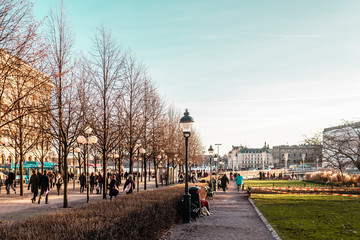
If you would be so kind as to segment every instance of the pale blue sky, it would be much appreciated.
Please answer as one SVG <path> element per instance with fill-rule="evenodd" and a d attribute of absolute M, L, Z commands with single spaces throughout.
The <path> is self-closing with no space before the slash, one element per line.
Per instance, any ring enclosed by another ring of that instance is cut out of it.
<path fill-rule="evenodd" d="M 149 0 L 135 1 L 65 0 L 66 10 L 76 37 L 76 49 L 86 51 L 89 47 L 94 29 L 101 23 L 113 32 L 113 35 L 125 49 L 130 48 L 147 66 L 162 95 L 171 103 L 183 110 L 187 108 L 195 120 L 195 127 L 200 132 L 207 150 L 210 144 L 221 143 L 220 152 L 225 153 L 231 150 L 231 145 L 246 145 L 252 147 L 261 147 L 266 140 L 271 146 L 285 144 L 297 144 L 303 140 L 303 135 L 311 135 L 333 125 L 341 124 L 343 120 L 359 120 L 360 88 L 360 1 L 338 0 L 309 1 L 283 0 L 243 1 L 239 0 L 215 1 L 208 0 L 156 1 Z M 39 20 L 48 13 L 51 0 L 34 0 L 34 10 Z"/>

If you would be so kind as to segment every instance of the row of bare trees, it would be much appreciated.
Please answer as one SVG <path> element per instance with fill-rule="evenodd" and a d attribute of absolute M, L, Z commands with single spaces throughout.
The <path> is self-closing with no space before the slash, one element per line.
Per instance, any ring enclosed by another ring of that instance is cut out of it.
<path fill-rule="evenodd" d="M 26 155 L 30 152 L 35 154 L 42 162 L 53 148 L 57 151 L 59 169 L 63 175 L 64 179 L 68 179 L 68 162 L 77 146 L 77 137 L 85 134 L 84 129 L 89 125 L 99 140 L 92 150 L 96 158 L 101 158 L 103 171 L 106 176 L 109 160 L 114 161 L 119 170 L 124 162 L 128 160 L 130 172 L 133 172 L 135 160 L 139 158 L 137 145 L 139 141 L 146 151 L 141 160 L 145 188 L 149 170 L 152 165 L 157 172 L 159 164 L 167 166 L 167 184 L 169 184 L 169 168 L 183 165 L 185 159 L 184 140 L 179 124 L 181 113 L 172 106 L 167 106 L 166 102 L 159 94 L 146 68 L 131 52 L 123 50 L 104 26 L 99 26 L 94 32 L 92 49 L 83 53 L 75 53 L 73 46 L 75 40 L 61 0 L 51 11 L 43 27 L 43 32 L 39 35 L 39 25 L 32 17 L 31 2 L 16 0 L 0 0 L 0 96 L 1 106 L 0 125 L 2 136 L 7 136 L 14 155 L 15 162 L 20 164 L 21 179 L 23 178 L 22 167 Z M 189 159 L 195 162 L 203 148 L 198 134 L 194 132 L 190 138 Z M 68 207 L 67 184 L 64 184 L 64 207 Z M 106 198 L 107 180 L 103 186 L 103 198 Z M 21 195 L 24 189 L 21 182 Z M 118 157 L 114 158 L 114 152 Z"/>

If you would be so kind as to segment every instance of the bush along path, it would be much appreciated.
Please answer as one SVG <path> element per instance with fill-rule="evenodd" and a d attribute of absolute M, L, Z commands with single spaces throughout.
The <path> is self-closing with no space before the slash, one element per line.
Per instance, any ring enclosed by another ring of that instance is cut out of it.
<path fill-rule="evenodd" d="M 84 205 L 71 209 L 67 209 L 61 212 L 45 214 L 19 222 L 5 223 L 1 223 L 0 232 L 1 239 L 36 239 L 42 236 L 46 239 L 72 239 L 77 240 L 86 239 L 157 239 L 167 230 L 173 225 L 181 220 L 181 198 L 184 192 L 184 184 L 175 186 L 125 195 L 111 201 L 108 200 L 96 202 Z"/>

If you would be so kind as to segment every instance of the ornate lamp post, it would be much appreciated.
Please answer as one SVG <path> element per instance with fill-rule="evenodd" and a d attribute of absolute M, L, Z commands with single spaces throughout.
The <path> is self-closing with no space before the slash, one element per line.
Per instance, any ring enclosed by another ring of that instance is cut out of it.
<path fill-rule="evenodd" d="M 78 157 L 80 160 L 80 150 L 81 152 L 80 148 L 76 147 L 78 148 L 74 148 L 73 151 L 74 151 L 73 153 L 74 157 L 73 155 L 73 171 L 74 175 L 73 184 L 73 190 L 75 190 L 75 181 L 76 177 L 75 170 L 76 170 L 75 165 L 75 155 L 74 153 L 78 153 Z M 80 165 L 79 168 L 80 170 Z"/>
<path fill-rule="evenodd" d="M 183 117 L 181 118 L 180 123 L 183 134 L 185 138 L 185 150 L 186 148 L 185 155 L 185 193 L 183 197 L 184 201 L 183 218 L 183 223 L 190 223 L 190 204 L 191 198 L 189 193 L 188 184 L 188 139 L 191 135 L 191 130 L 192 124 L 194 121 L 193 119 L 189 114 L 188 110 L 186 109 Z"/>
<path fill-rule="evenodd" d="M 212 145 L 210 145 L 210 148 L 208 150 L 210 157 L 210 177 L 211 191 L 214 191 L 214 188 L 212 180 L 212 155 L 214 151 L 212 147 Z"/>
<path fill-rule="evenodd" d="M 89 201 L 89 178 L 88 180 L 89 174 L 89 162 L 88 145 L 95 144 L 96 144 L 98 140 L 96 136 L 90 136 L 89 138 L 89 134 L 91 134 L 92 130 L 90 127 L 86 127 L 85 132 L 86 136 L 87 134 L 87 138 L 86 138 L 83 136 L 78 136 L 77 141 L 78 143 L 86 145 L 85 146 L 85 156 L 86 170 L 85 168 L 86 175 L 86 179 L 87 197 L 87 204 Z M 106 174 L 104 177 L 106 178 Z"/>
<path fill-rule="evenodd" d="M 141 141 L 139 140 L 137 140 L 136 145 L 135 145 L 137 149 L 137 158 L 138 162 L 137 175 L 137 192 L 139 192 L 139 180 L 140 176 L 139 174 L 140 170 L 139 166 L 140 168 L 140 154 L 145 154 L 146 152 L 144 148 L 141 148 Z"/>

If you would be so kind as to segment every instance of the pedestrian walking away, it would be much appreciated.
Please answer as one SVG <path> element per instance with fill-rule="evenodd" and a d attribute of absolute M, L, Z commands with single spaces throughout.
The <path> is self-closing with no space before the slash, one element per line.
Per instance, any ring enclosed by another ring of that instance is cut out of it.
<path fill-rule="evenodd" d="M 8 175 L 6 180 L 5 181 L 6 188 L 7 192 L 7 194 L 10 194 L 10 187 L 14 192 L 16 195 L 16 189 L 14 187 L 15 174 L 10 170 L 9 174 Z"/>
<path fill-rule="evenodd" d="M 60 195 L 60 191 L 63 181 L 60 173 L 57 173 L 56 177 L 55 182 L 57 188 L 58 196 Z"/>
<path fill-rule="evenodd" d="M 110 200 L 112 200 L 112 197 L 116 197 L 118 195 L 119 191 L 117 187 L 117 184 L 116 175 L 113 175 L 109 185 L 109 192 Z"/>
<path fill-rule="evenodd" d="M 127 193 L 125 194 L 131 194 L 133 190 L 134 188 L 135 190 L 135 184 L 132 178 L 132 175 L 130 174 L 129 173 L 128 178 L 125 183 L 124 186 L 123 190 Z"/>
<path fill-rule="evenodd" d="M 94 173 L 91 173 L 90 180 L 90 191 L 92 194 L 95 186 L 96 180 Z"/>
<path fill-rule="evenodd" d="M 97 194 L 102 194 L 102 187 L 104 179 L 101 173 L 99 171 L 97 179 L 98 186 L 97 189 Z"/>
<path fill-rule="evenodd" d="M 31 191 L 33 194 L 33 198 L 31 199 L 32 203 L 36 203 L 36 198 L 38 195 L 39 187 L 40 179 L 39 181 L 39 176 L 37 175 L 35 170 L 33 170 L 30 179 L 28 187 L 28 191 L 29 190 L 31 185 Z"/>
<path fill-rule="evenodd" d="M 85 185 L 86 181 L 86 178 L 85 173 L 82 173 L 82 176 L 81 174 L 79 178 L 80 184 L 80 193 L 84 192 Z"/>
<path fill-rule="evenodd" d="M 227 177 L 225 173 L 221 179 L 221 188 L 222 186 L 224 193 L 226 190 L 228 182 L 229 184 L 229 179 Z"/>
<path fill-rule="evenodd" d="M 48 171 L 44 170 L 44 175 L 43 173 L 40 177 L 40 182 L 39 187 L 41 191 L 40 194 L 38 202 L 39 205 L 41 200 L 42 195 L 45 195 L 45 204 L 48 204 L 48 197 L 50 189 L 50 180 L 48 176 L 47 177 L 47 172 Z"/>
<path fill-rule="evenodd" d="M 242 178 L 241 174 L 240 174 L 236 176 L 236 179 L 235 177 L 238 192 L 240 192 L 242 190 L 243 182 L 243 176 Z"/>

